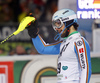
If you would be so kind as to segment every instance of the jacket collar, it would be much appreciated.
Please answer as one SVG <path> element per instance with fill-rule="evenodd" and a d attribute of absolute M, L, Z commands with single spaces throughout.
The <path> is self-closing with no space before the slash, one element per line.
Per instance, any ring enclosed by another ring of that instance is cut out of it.
<path fill-rule="evenodd" d="M 75 31 L 71 33 L 68 37 L 62 38 L 60 39 L 63 40 L 68 40 L 75 39 L 81 36 L 79 32 L 77 31 Z"/>

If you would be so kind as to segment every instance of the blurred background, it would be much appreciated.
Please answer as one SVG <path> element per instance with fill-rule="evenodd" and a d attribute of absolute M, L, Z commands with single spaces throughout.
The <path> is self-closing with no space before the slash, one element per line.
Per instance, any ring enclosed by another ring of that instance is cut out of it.
<path fill-rule="evenodd" d="M 100 21 L 100 0 L 0 0 L 0 41 L 4 40 L 4 39 L 15 31 L 18 27 L 21 20 L 31 12 L 32 13 L 35 15 L 38 21 L 40 31 L 39 33 L 47 43 L 51 43 L 56 41 L 54 41 L 54 37 L 56 34 L 57 33 L 53 30 L 51 21 L 53 13 L 56 11 L 63 8 L 68 8 L 74 10 L 76 13 L 77 14 L 79 27 L 78 30 L 81 34 L 83 36 L 84 36 L 89 43 L 91 51 L 92 73 L 94 74 L 98 74 L 100 78 L 100 65 L 99 67 L 100 61 Z M 14 70 L 10 70 L 15 72 L 18 70 L 16 69 L 19 65 L 21 67 L 20 63 L 21 63 L 24 65 L 30 61 L 34 61 L 33 60 L 34 55 L 40 55 L 36 50 L 33 45 L 31 39 L 28 35 L 26 30 L 24 30 L 24 31 L 13 37 L 9 40 L 3 44 L 0 45 L 0 61 L 14 61 L 13 63 L 3 63 L 1 62 L 1 64 L 5 64 L 9 66 L 11 64 L 14 66 Z M 14 79 L 17 80 L 20 78 L 20 73 L 19 73 L 19 76 L 15 78 L 14 76 Z M 25 62 L 21 62 L 25 56 L 26 57 L 25 59 Z M 50 83 L 48 82 L 40 82 L 40 81 L 37 83 Z M 15 80 L 14 83 L 20 83 L 19 82 L 16 81 Z M 21 57 L 20 60 L 21 58 L 20 62 L 18 57 Z M 90 83 L 96 83 L 94 81 Z M 9 82 L 2 82 L 4 83 L 8 83 Z M 52 69 L 50 69 L 54 71 L 56 70 Z M 55 83 L 55 82 L 50 81 L 50 82 Z M 98 83 L 100 82 L 100 80 L 99 79 Z M 20 67 L 20 71 L 22 71 L 21 69 Z M 34 82 L 32 83 L 36 83 L 38 82 Z M 28 59 L 26 59 L 26 58 L 30 58 Z M 14 65 L 18 64 L 17 65 L 17 66 Z M 55 68 L 57 67 L 55 66 L 54 66 Z M 0 83 L 2 83 L 1 80 Z M 44 57 L 43 54 L 42 56 Z M 13 82 L 10 82 L 11 83 L 13 83 Z M 14 57 L 15 55 L 15 59 Z M 0 68 L 2 68 L 1 66 Z M 96 78 L 95 80 L 97 80 Z M 23 83 L 22 81 L 21 83 Z M 15 77 L 15 74 L 14 75 Z"/>
<path fill-rule="evenodd" d="M 35 15 L 39 23 L 40 33 L 42 37 L 43 35 L 44 40 L 47 42 L 54 42 L 53 37 L 55 34 L 54 30 L 52 28 L 51 23 L 51 19 L 53 14 L 57 9 L 58 11 L 58 5 L 57 7 L 58 1 L 59 0 L 0 0 L 0 41 L 1 41 L 9 35 L 13 33 L 16 29 L 17 30 L 19 24 L 21 20 L 31 12 L 32 13 Z M 6 55 L 4 56 L 17 55 L 15 54 L 19 55 L 32 54 L 37 54 L 36 49 L 35 51 L 33 44 L 32 46 L 31 38 L 28 36 L 27 31 L 23 31 L 23 32 L 12 38 L 7 42 L 1 45 L 0 46 L 0 55 L 2 56 Z M 21 50 L 19 49 L 24 50 L 19 53 L 17 53 Z M 53 33 L 53 34 L 50 33 L 54 32 Z M 49 40 L 48 38 L 49 36 Z"/>
<path fill-rule="evenodd" d="M 18 27 L 19 24 L 21 20 L 31 12 L 35 15 L 39 23 L 40 33 L 40 34 L 47 43 L 51 43 L 54 42 L 54 39 L 53 39 L 56 33 L 52 28 L 51 23 L 52 16 L 54 13 L 56 11 L 63 8 L 68 8 L 74 10 L 77 14 L 79 27 L 78 30 L 82 35 L 83 36 L 86 38 L 90 45 L 91 51 L 95 52 L 99 52 L 100 50 L 99 42 L 100 42 L 99 36 L 100 20 L 100 9 L 98 5 L 100 2 L 99 0 L 87 0 L 89 1 L 83 0 L 85 1 L 79 0 L 74 0 L 70 1 L 66 0 L 60 1 L 62 0 L 0 0 L 0 41 L 1 41 L 9 35 L 13 33 Z M 32 44 L 31 40 L 32 39 L 28 36 L 27 31 L 23 31 L 23 32 L 12 38 L 8 41 L 1 45 L 0 46 L 0 54 L 1 56 L 8 55 L 13 55 L 17 54 L 20 55 L 33 53 L 34 54 L 32 51 L 34 50 L 35 53 L 37 53 Z M 18 52 L 17 48 L 18 46 L 26 52 L 22 53 L 16 53 Z"/>

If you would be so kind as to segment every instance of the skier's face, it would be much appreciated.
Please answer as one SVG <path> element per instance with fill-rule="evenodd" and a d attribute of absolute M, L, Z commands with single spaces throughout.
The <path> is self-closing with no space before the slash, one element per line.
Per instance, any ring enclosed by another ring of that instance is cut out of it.
<path fill-rule="evenodd" d="M 65 28 L 65 27 L 64 23 L 61 28 L 55 28 L 57 32 L 61 33 L 62 31 L 64 32 L 61 34 L 61 37 L 65 37 L 67 29 L 67 28 L 63 31 L 64 28 Z"/>
<path fill-rule="evenodd" d="M 63 30 L 65 26 L 64 23 L 61 28 L 55 28 L 57 32 L 61 33 Z"/>

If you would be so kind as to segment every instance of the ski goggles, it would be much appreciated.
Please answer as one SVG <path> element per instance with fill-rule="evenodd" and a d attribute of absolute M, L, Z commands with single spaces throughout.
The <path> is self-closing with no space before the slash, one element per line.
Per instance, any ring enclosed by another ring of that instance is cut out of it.
<path fill-rule="evenodd" d="M 60 19 L 56 19 L 58 20 L 54 20 L 52 21 L 52 25 L 55 31 L 56 28 L 61 28 L 63 24 L 62 20 Z"/>
<path fill-rule="evenodd" d="M 61 28 L 64 22 L 70 21 L 70 20 L 74 19 L 74 22 L 77 22 L 77 18 L 75 13 L 74 15 L 69 16 L 65 18 L 59 18 L 55 20 L 52 21 L 52 25 L 55 31 L 55 28 Z"/>

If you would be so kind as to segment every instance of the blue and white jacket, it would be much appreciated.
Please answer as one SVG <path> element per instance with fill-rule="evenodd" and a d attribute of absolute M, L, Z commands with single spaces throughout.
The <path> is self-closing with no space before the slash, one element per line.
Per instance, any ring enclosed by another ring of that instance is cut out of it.
<path fill-rule="evenodd" d="M 35 47 L 40 54 L 59 54 L 58 59 L 58 67 L 57 72 L 58 72 L 57 74 L 58 82 L 62 82 L 63 81 L 67 82 L 77 80 L 75 81 L 79 81 L 79 83 L 89 83 L 89 82 L 91 75 L 91 63 L 90 52 L 90 48 L 88 42 L 81 36 L 79 32 L 75 31 L 76 32 L 71 33 L 68 37 L 61 39 L 61 41 L 51 44 L 46 44 L 44 40 L 42 39 L 40 35 L 39 34 L 36 38 L 32 38 L 33 43 Z"/>

